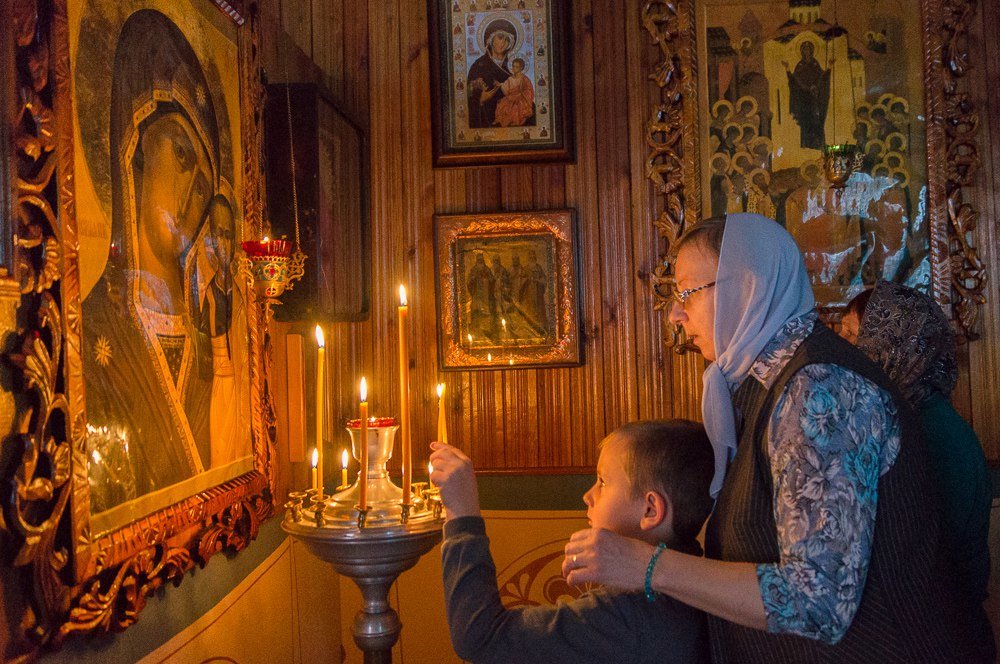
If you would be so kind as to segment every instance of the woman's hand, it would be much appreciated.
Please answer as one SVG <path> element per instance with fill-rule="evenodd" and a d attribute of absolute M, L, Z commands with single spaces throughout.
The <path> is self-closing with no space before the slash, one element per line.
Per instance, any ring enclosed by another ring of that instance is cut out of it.
<path fill-rule="evenodd" d="M 430 478 L 440 489 L 442 502 L 446 510 L 447 520 L 465 516 L 481 516 L 477 485 L 471 460 L 457 448 L 442 442 L 432 442 L 430 446 L 433 451 L 430 457 L 432 470 Z"/>
<path fill-rule="evenodd" d="M 565 547 L 565 556 L 562 566 L 563 575 L 569 585 L 578 586 L 588 583 L 595 583 L 627 591 L 644 589 L 646 568 L 655 548 L 642 541 L 622 536 L 608 530 L 591 528 L 574 533 Z"/>

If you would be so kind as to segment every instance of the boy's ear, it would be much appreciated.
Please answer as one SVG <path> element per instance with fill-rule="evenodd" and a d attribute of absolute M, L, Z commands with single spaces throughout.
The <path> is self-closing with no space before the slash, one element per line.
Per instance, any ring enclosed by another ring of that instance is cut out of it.
<path fill-rule="evenodd" d="M 672 524 L 673 518 L 673 509 L 670 498 L 656 491 L 646 491 L 644 498 L 644 506 L 643 515 L 640 521 L 640 525 L 641 529 L 647 531 L 655 529 L 659 527 L 663 524 Z"/>

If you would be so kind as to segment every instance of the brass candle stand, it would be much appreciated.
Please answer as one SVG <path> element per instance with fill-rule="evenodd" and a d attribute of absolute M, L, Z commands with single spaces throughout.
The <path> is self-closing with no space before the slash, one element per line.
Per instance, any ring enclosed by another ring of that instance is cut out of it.
<path fill-rule="evenodd" d="M 399 574 L 411 568 L 442 539 L 442 509 L 439 491 L 428 489 L 426 483 L 414 483 L 408 500 L 404 500 L 402 490 L 391 481 L 385 466 L 392 454 L 394 437 L 398 427 L 393 418 L 369 418 L 368 441 L 361 441 L 358 421 L 348 423 L 354 457 L 360 459 L 360 445 L 364 442 L 368 445 L 368 468 L 359 470 L 356 482 L 332 495 L 320 495 L 316 489 L 290 493 L 282 528 L 305 545 L 315 556 L 331 564 L 336 572 L 354 580 L 363 595 L 363 607 L 355 616 L 352 631 L 355 644 L 364 654 L 364 664 L 385 664 L 391 662 L 391 649 L 398 639 L 402 625 L 397 613 L 388 603 L 388 591 Z M 363 509 L 360 504 L 361 482 L 366 482 L 366 503 Z"/>

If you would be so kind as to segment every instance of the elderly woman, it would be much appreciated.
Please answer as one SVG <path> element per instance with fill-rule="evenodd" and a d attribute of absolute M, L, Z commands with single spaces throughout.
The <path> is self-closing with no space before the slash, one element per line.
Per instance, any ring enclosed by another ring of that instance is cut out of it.
<path fill-rule="evenodd" d="M 893 380 L 915 413 L 931 456 L 932 468 L 942 502 L 942 529 L 950 566 L 969 605 L 968 616 L 984 628 L 987 635 L 992 633 L 981 604 L 986 598 L 990 567 L 988 537 L 992 487 L 984 455 L 976 434 L 951 404 L 948 397 L 955 387 L 958 373 L 954 338 L 950 323 L 941 308 L 929 296 L 902 285 L 884 281 L 860 294 L 848 306 L 841 325 L 841 336 L 855 344 Z"/>
<path fill-rule="evenodd" d="M 709 613 L 712 655 L 715 662 L 992 662 L 991 648 L 964 623 L 957 590 L 943 569 L 938 525 L 926 449 L 914 430 L 910 410 L 883 373 L 860 352 L 819 323 L 809 282 L 799 250 L 790 235 L 775 222 L 754 214 L 735 214 L 698 224 L 679 241 L 675 267 L 679 292 L 670 314 L 711 363 L 704 375 L 703 417 L 716 451 L 717 504 L 706 530 L 706 559 L 655 548 L 596 528 L 575 533 L 567 545 L 564 571 L 570 584 L 593 582 L 615 587 L 665 593 Z"/>

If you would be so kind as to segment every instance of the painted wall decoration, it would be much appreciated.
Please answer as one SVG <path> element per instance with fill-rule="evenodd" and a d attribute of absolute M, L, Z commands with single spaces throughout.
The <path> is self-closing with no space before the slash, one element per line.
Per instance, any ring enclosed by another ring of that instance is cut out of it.
<path fill-rule="evenodd" d="M 698 132 L 702 214 L 706 217 L 746 211 L 772 217 L 788 228 L 800 246 L 819 302 L 826 306 L 840 306 L 878 279 L 901 281 L 927 290 L 931 286 L 930 231 L 927 210 L 926 125 L 923 86 L 923 53 L 907 45 L 921 43 L 921 13 L 905 11 L 900 0 L 857 2 L 829 0 L 794 0 L 764 3 L 727 0 L 707 0 L 696 5 L 699 78 Z M 834 188 L 823 178 L 822 147 L 854 142 L 864 154 L 864 163 L 843 189 Z"/>

